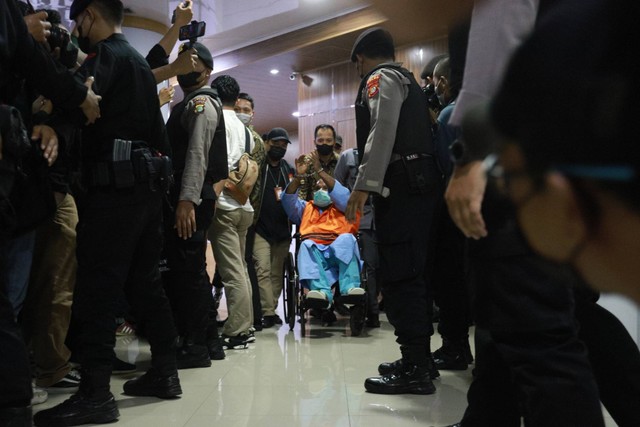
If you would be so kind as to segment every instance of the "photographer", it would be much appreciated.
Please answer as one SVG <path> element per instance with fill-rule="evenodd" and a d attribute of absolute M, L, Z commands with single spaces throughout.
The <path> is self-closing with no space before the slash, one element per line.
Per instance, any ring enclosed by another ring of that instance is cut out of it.
<path fill-rule="evenodd" d="M 195 71 L 197 64 L 197 54 L 194 49 L 190 50 L 189 55 L 179 54 L 175 61 L 171 63 L 168 62 L 168 57 L 179 37 L 180 28 L 190 23 L 193 17 L 192 2 L 187 0 L 179 3 L 174 12 L 171 26 L 159 42 L 151 48 L 146 58 L 151 68 L 157 83 L 160 83 L 174 76 L 187 74 Z M 198 83 L 206 83 L 203 81 Z"/>

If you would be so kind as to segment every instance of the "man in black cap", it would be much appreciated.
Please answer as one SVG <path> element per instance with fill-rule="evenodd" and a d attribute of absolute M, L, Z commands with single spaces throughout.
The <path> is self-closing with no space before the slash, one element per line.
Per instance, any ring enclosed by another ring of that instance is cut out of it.
<path fill-rule="evenodd" d="M 258 196 L 253 198 L 255 233 L 253 245 L 253 256 L 258 282 L 263 327 L 269 328 L 281 322 L 275 311 L 283 285 L 283 264 L 288 253 L 291 239 L 291 230 L 288 219 L 281 202 L 281 195 L 294 172 L 292 168 L 284 158 L 290 141 L 287 131 L 282 128 L 274 128 L 269 131 L 265 142 L 266 158 L 259 164 L 260 174 L 258 181 L 261 185 L 253 190 Z"/>
<path fill-rule="evenodd" d="M 167 258 L 167 270 L 163 272 L 164 283 L 174 310 L 181 344 L 177 354 L 178 369 L 211 366 L 211 359 L 222 359 L 226 356 L 216 332 L 212 331 L 211 342 L 207 343 L 208 310 L 213 301 L 210 283 L 206 268 L 207 231 L 213 218 L 216 196 L 212 185 L 228 176 L 225 128 L 221 103 L 215 91 L 206 84 L 213 69 L 213 60 L 210 51 L 199 42 L 190 46 L 186 43 L 180 47 L 179 55 L 189 55 L 191 46 L 196 52 L 198 57 L 195 72 L 176 76 L 186 98 L 175 106 L 167 123 L 167 129 L 172 147 L 175 185 L 170 194 L 170 209 L 165 209 L 165 254 Z"/>
<path fill-rule="evenodd" d="M 124 383 L 124 391 L 127 395 L 172 398 L 182 393 L 176 369 L 175 352 L 176 333 L 168 300 L 163 290 L 158 266 L 162 244 L 162 185 L 169 179 L 165 171 L 170 167 L 158 152 L 171 153 L 160 110 L 154 77 L 146 61 L 127 41 L 121 33 L 123 6 L 120 0 L 75 0 L 71 7 L 70 16 L 76 23 L 80 48 L 89 54 L 77 73 L 81 78 L 92 74 L 96 79 L 96 93 L 103 95 L 101 118 L 93 125 L 83 127 L 81 154 L 83 165 L 83 180 L 88 192 L 78 199 L 80 217 L 77 234 L 78 271 L 74 299 L 74 309 L 82 327 L 79 339 L 83 349 L 82 376 L 79 391 L 68 400 L 53 408 L 36 413 L 34 421 L 37 426 L 103 423 L 117 420 L 119 412 L 109 386 L 115 340 L 114 318 L 118 300 L 124 292 L 140 321 L 145 324 L 152 353 L 151 369 L 141 377 Z"/>
<path fill-rule="evenodd" d="M 425 96 L 412 74 L 395 61 L 394 44 L 390 32 L 377 27 L 365 31 L 356 40 L 351 55 L 362 78 L 356 102 L 357 145 L 362 156 L 357 179 L 346 210 L 347 219 L 354 222 L 357 210 L 362 213 L 366 201 L 372 192 L 380 260 L 380 274 L 383 280 L 383 293 L 388 319 L 394 327 L 402 355 L 398 361 L 381 364 L 377 369 L 382 376 L 367 378 L 365 386 L 368 392 L 388 394 L 404 393 L 429 394 L 436 392 L 431 379 L 438 375 L 432 364 L 429 341 L 433 331 L 429 310 L 428 284 L 425 278 L 425 267 L 431 238 L 430 229 L 438 204 L 437 196 L 443 184 L 434 157 L 434 146 L 432 141 Z"/>

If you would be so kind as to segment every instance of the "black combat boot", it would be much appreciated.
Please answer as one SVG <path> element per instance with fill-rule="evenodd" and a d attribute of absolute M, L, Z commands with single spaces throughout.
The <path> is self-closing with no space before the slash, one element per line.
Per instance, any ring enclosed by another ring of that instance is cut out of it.
<path fill-rule="evenodd" d="M 83 369 L 81 373 L 81 380 L 78 392 L 62 403 L 52 408 L 36 413 L 33 419 L 35 426 L 39 427 L 48 426 L 73 426 L 87 424 L 100 424 L 114 422 L 119 418 L 119 413 L 115 399 L 109 390 L 109 382 L 111 371 L 110 367 Z"/>
<path fill-rule="evenodd" d="M 24 407 L 0 408 L 0 426 L 7 427 L 32 427 L 32 411 L 31 406 L 26 406 Z"/>
<path fill-rule="evenodd" d="M 225 359 L 226 355 L 223 346 L 223 338 L 218 336 L 208 341 L 207 345 L 209 356 L 211 360 L 221 360 Z"/>
<path fill-rule="evenodd" d="M 135 379 L 127 381 L 123 387 L 124 393 L 131 396 L 153 396 L 165 399 L 177 397 L 182 394 L 182 390 L 177 372 L 165 374 L 152 367 L 143 375 Z"/>
<path fill-rule="evenodd" d="M 380 375 L 388 375 L 399 371 L 402 366 L 402 358 L 392 362 L 385 362 L 381 363 L 378 367 L 378 371 Z M 429 372 L 430 376 L 432 380 L 440 377 L 440 374 L 436 366 L 432 356 L 430 355 L 428 358 L 427 365 Z"/>
<path fill-rule="evenodd" d="M 210 367 L 211 365 L 211 359 L 209 355 L 209 351 L 206 345 L 196 344 L 187 340 L 179 347 L 176 353 L 176 359 L 177 369 L 184 369 Z"/>
<path fill-rule="evenodd" d="M 434 352 L 433 354 L 435 366 L 439 369 L 446 370 L 466 370 L 470 362 L 469 358 L 473 361 L 470 351 L 468 342 L 468 338 L 457 340 L 449 340 L 443 337 L 443 343 L 442 347 Z"/>
<path fill-rule="evenodd" d="M 365 382 L 365 388 L 368 392 L 380 394 L 433 394 L 436 390 L 430 374 L 430 361 L 426 346 L 419 345 L 401 345 L 402 359 L 388 364 L 383 368 L 390 368 L 390 372 L 379 377 L 374 377 L 368 378 Z"/>

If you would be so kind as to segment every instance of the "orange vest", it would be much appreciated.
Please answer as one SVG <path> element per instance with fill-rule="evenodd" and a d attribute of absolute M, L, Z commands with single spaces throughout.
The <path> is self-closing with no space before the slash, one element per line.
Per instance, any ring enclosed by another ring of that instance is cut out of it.
<path fill-rule="evenodd" d="M 345 215 L 332 204 L 321 213 L 319 208 L 309 201 L 306 205 L 302 215 L 300 233 L 302 240 L 310 239 L 319 244 L 330 244 L 341 234 L 350 233 L 355 235 L 358 232 L 360 220 L 360 212 L 357 212 L 356 222 L 352 224 L 347 221 Z"/>

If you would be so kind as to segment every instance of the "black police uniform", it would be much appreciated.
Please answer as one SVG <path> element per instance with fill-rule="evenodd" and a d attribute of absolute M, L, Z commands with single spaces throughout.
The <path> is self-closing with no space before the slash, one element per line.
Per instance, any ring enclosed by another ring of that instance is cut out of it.
<path fill-rule="evenodd" d="M 358 152 L 364 153 L 355 190 L 367 190 L 366 168 L 367 154 L 365 147 L 371 131 L 371 112 L 363 100 L 381 95 L 386 86 L 377 87 L 376 78 L 385 73 L 400 74 L 408 89 L 408 94 L 400 109 L 395 135 L 385 135 L 394 139 L 390 162 L 386 168 L 382 192 L 373 195 L 373 201 L 380 262 L 380 274 L 383 280 L 382 290 L 388 319 L 394 327 L 397 340 L 401 347 L 403 359 L 409 365 L 430 368 L 429 343 L 433 330 L 428 308 L 430 304 L 428 286 L 424 276 L 431 236 L 431 227 L 439 201 L 436 196 L 440 194 L 443 183 L 433 156 L 434 148 L 428 121 L 424 94 L 410 72 L 394 63 L 381 64 L 362 79 L 356 102 L 356 116 Z M 381 150 L 373 143 L 370 150 Z M 375 132 L 380 132 L 382 128 L 377 126 Z"/>
<path fill-rule="evenodd" d="M 67 70 L 55 62 L 47 51 L 30 36 L 19 8 L 14 0 L 0 1 L 0 104 L 10 104 L 22 86 L 19 79 L 24 78 L 57 105 L 68 108 L 78 107 L 86 97 L 87 88 L 77 82 Z M 0 424 L 15 422 L 19 419 L 30 420 L 29 406 L 32 395 L 31 380 L 26 350 L 16 323 L 13 310 L 6 296 L 4 283 L 0 283 L 0 385 Z M 8 157 L 6 149 L 9 144 L 6 132 L 5 122 L 0 124 L 3 129 L 3 158 L 0 162 L 0 196 L 0 211 L 7 207 L 5 203 L 10 190 L 15 166 Z M 0 234 L 0 248 L 3 244 L 3 234 L 9 231 L 4 228 Z M 5 260 L 0 255 L 0 271 Z"/>
<path fill-rule="evenodd" d="M 82 327 L 80 338 L 84 353 L 81 389 L 89 387 L 92 394 L 103 395 L 109 391 L 109 377 L 115 342 L 114 323 L 118 303 L 123 291 L 139 320 L 145 325 L 152 352 L 152 366 L 160 375 L 167 376 L 176 372 L 175 353 L 176 333 L 169 303 L 163 290 L 158 266 L 162 244 L 162 192 L 156 186 L 155 178 L 143 164 L 151 164 L 152 149 L 166 154 L 170 152 L 164 123 L 161 116 L 154 77 L 146 61 L 127 41 L 123 35 L 116 33 L 94 46 L 77 74 L 83 81 L 89 76 L 95 76 L 94 91 L 102 96 L 100 119 L 83 129 L 82 144 L 83 179 L 88 191 L 79 201 L 79 223 L 77 229 L 77 249 L 78 269 L 74 300 L 74 309 Z M 114 165 L 111 161 L 115 139 L 137 141 L 138 150 L 137 161 L 123 162 L 124 167 L 134 165 L 135 180 L 122 183 L 114 170 Z"/>
<path fill-rule="evenodd" d="M 204 366 L 208 365 L 209 354 L 205 345 L 208 323 L 213 341 L 218 337 L 214 322 L 208 322 L 208 311 L 213 302 L 210 282 L 206 269 L 207 230 L 211 224 L 214 212 L 216 196 L 212 185 L 228 176 L 225 127 L 221 104 L 215 91 L 207 87 L 193 92 L 174 107 L 167 123 L 167 129 L 172 148 L 175 184 L 170 194 L 170 205 L 165 204 L 165 246 L 164 250 L 167 260 L 166 269 L 163 273 L 163 279 L 173 307 L 179 334 L 183 339 L 183 351 L 179 354 L 178 367 L 194 367 L 194 363 Z M 210 145 L 206 171 L 200 195 L 200 203 L 195 206 L 196 232 L 188 239 L 179 238 L 175 228 L 175 208 L 179 200 L 187 158 L 187 152 L 190 148 L 190 138 L 204 138 L 211 123 L 215 123 L 215 133 Z M 189 114 L 187 123 L 196 127 L 188 129 L 184 119 L 184 114 Z M 185 111 L 188 105 L 199 111 Z"/>

